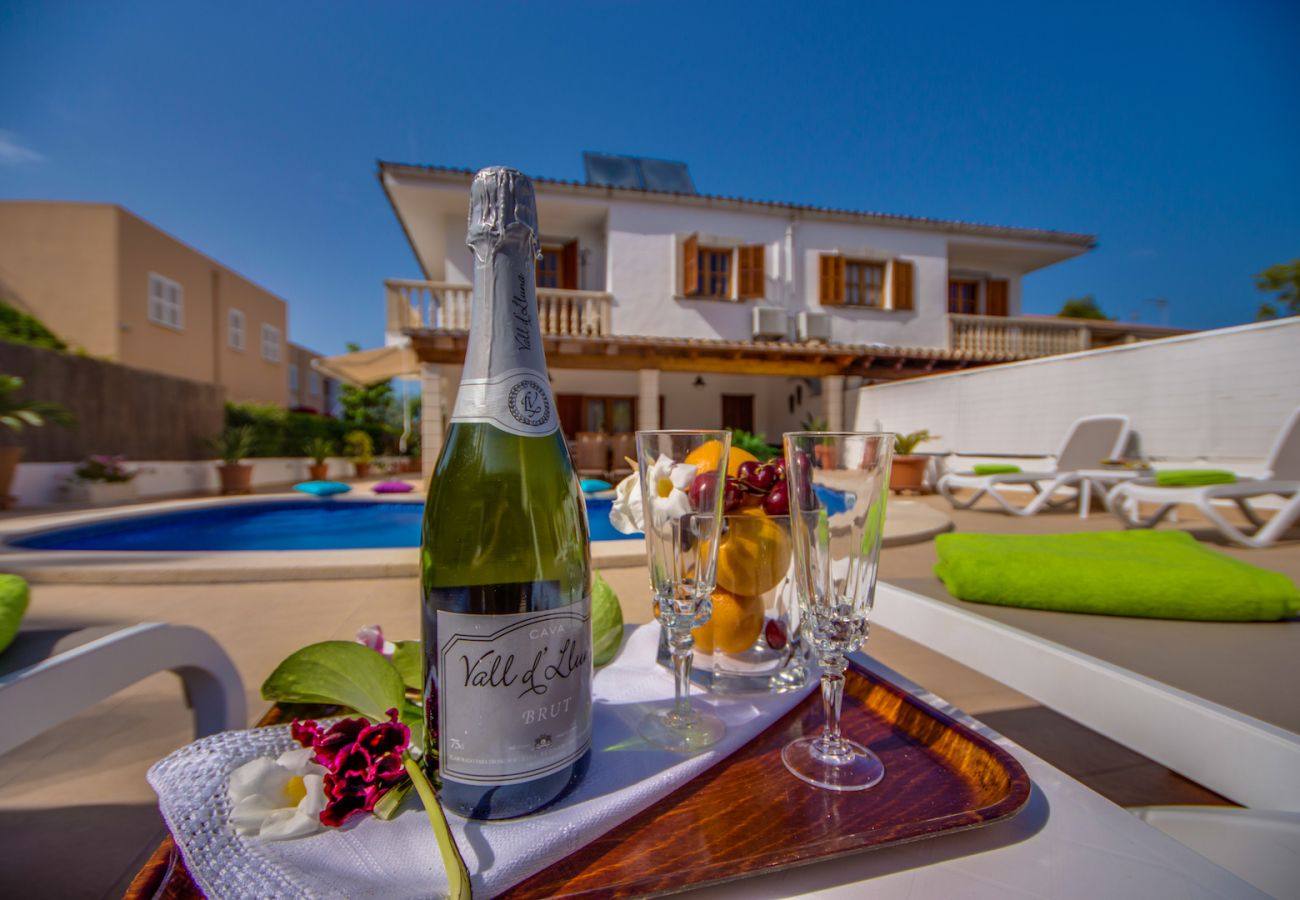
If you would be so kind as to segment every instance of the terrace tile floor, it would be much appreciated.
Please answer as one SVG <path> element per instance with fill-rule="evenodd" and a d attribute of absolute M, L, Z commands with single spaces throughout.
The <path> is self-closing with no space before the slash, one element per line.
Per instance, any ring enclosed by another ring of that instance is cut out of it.
<path fill-rule="evenodd" d="M 58 731 L 46 734 L 0 757 L 0 896 L 117 897 L 164 832 L 145 773 L 150 764 L 190 739 L 191 725 L 175 677 L 160 673 L 82 714 Z M 348 639 L 363 625 L 381 622 L 391 637 L 418 634 L 417 583 L 412 577 L 374 580 L 104 586 L 67 584 L 34 585 L 29 621 L 32 627 L 166 621 L 207 629 L 227 649 L 245 680 L 251 718 L 258 718 L 266 707 L 256 689 L 280 658 L 303 644 L 326 639 Z M 898 635 L 876 627 L 868 649 L 875 657 L 979 718 L 1113 801 L 1126 805 L 1227 802 L 1203 788 L 1037 704 L 1029 698 Z M 995 513 L 959 511 L 951 514 L 959 530 L 1044 532 L 1115 528 L 1117 521 L 1101 512 L 1084 521 L 1067 512 L 1022 520 Z M 884 550 L 881 578 L 914 587 L 927 578 L 934 560 L 933 542 Z M 628 623 L 644 622 L 650 617 L 644 568 L 623 568 L 603 572 L 620 595 Z M 1300 579 L 1300 543 L 1259 551 L 1224 550 L 1231 554 Z M 947 511 L 947 504 L 932 496 L 920 500 Z"/>

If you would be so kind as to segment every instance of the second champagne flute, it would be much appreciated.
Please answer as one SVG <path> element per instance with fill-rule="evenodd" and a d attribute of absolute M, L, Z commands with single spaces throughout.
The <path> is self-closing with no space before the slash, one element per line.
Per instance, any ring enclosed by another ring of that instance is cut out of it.
<path fill-rule="evenodd" d="M 640 733 L 652 745 L 680 752 L 693 752 L 716 744 L 725 734 L 725 725 L 715 714 L 691 707 L 689 693 L 694 641 L 691 630 L 709 621 L 721 527 L 730 433 L 726 431 L 641 431 L 636 434 L 639 476 L 650 579 L 656 616 L 667 636 L 674 670 L 675 698 L 672 709 L 650 713 L 640 724 Z"/>

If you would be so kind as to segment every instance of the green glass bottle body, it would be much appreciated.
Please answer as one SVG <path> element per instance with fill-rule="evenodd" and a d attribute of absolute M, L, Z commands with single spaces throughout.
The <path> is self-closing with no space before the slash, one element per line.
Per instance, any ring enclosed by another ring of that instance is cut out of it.
<path fill-rule="evenodd" d="M 475 249 L 475 294 L 466 364 L 450 428 L 431 479 L 424 517 L 421 556 L 425 671 L 426 762 L 448 809 L 474 818 L 504 818 L 526 814 L 556 800 L 581 779 L 590 760 L 591 708 L 590 558 L 585 506 L 551 396 L 536 314 L 533 260 L 536 252 L 536 229 L 531 184 L 512 170 L 484 170 L 472 188 L 469 245 Z"/>

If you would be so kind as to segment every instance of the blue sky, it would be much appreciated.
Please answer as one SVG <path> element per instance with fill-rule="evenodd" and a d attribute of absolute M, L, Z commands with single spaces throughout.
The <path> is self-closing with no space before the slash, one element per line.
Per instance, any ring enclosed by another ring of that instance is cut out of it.
<path fill-rule="evenodd" d="M 118 202 L 289 300 L 291 338 L 323 352 L 339 351 L 349 339 L 375 346 L 383 336 L 382 280 L 418 276 L 418 268 L 374 176 L 377 158 L 467 166 L 506 163 L 537 175 L 581 179 L 581 150 L 592 149 L 684 160 L 702 192 L 1096 233 L 1101 246 L 1089 255 L 1030 276 L 1025 283 L 1026 311 L 1052 314 L 1066 297 L 1092 293 L 1113 316 L 1159 322 L 1155 298 L 1167 298 L 1169 324 L 1206 328 L 1252 320 L 1260 299 L 1251 276 L 1271 264 L 1300 257 L 1300 3 L 1254 2 L 1143 4 L 778 4 L 613 3 L 447 4 L 218 3 L 22 3 L 0 0 L 0 197 Z"/>

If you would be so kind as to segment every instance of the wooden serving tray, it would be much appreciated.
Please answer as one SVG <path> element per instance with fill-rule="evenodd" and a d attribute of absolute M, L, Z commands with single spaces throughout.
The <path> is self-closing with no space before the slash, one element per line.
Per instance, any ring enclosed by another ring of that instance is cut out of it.
<path fill-rule="evenodd" d="M 939 710 L 926 705 L 893 684 L 854 665 L 846 673 L 842 724 L 844 733 L 872 748 L 883 760 L 887 775 L 876 788 L 840 794 L 810 787 L 787 772 L 779 756 L 786 742 L 821 729 L 823 704 L 817 691 L 747 745 L 659 802 L 573 854 L 512 888 L 503 896 L 516 899 L 557 897 L 616 898 L 669 893 L 831 859 L 845 855 L 993 823 L 1017 814 L 1030 796 L 1030 780 L 1021 765 L 1007 752 Z M 126 898 L 189 898 L 201 896 L 168 836 L 134 880 Z"/>

